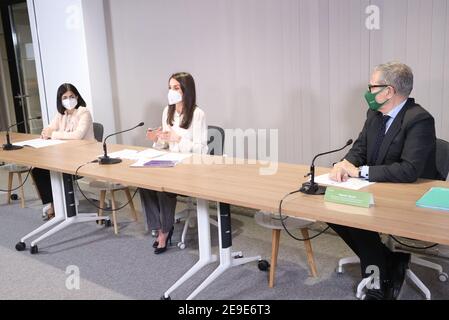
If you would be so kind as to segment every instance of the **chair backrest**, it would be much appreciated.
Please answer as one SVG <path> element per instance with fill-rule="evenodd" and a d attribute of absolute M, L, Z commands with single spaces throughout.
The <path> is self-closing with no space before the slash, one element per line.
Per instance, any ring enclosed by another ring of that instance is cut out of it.
<path fill-rule="evenodd" d="M 98 142 L 102 142 L 103 139 L 104 129 L 103 125 L 100 123 L 94 122 L 93 125 L 94 136 L 95 138 Z"/>
<path fill-rule="evenodd" d="M 436 165 L 438 172 L 445 180 L 447 176 L 448 178 L 449 168 L 449 142 L 446 141 L 441 139 L 437 139 L 436 144 Z"/>
<path fill-rule="evenodd" d="M 223 155 L 224 144 L 225 138 L 225 134 L 224 130 L 220 127 L 216 126 L 208 126 L 208 138 L 207 142 L 208 146 L 208 154 L 211 155 Z"/>

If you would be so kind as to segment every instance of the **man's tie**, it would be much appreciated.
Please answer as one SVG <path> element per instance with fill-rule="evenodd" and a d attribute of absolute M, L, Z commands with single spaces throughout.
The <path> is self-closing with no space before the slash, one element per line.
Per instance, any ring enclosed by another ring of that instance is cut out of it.
<path fill-rule="evenodd" d="M 373 166 L 376 163 L 381 145 L 385 136 L 386 130 L 386 125 L 391 116 L 386 115 L 383 115 L 382 124 L 378 131 L 372 156 L 372 160 L 371 162 Z"/>

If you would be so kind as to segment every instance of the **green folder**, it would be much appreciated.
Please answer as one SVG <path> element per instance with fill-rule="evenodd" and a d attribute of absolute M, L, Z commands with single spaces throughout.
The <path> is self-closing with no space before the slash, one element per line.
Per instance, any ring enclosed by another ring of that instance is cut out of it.
<path fill-rule="evenodd" d="M 417 206 L 427 208 L 449 211 L 449 188 L 433 187 L 423 195 L 416 203 Z"/>

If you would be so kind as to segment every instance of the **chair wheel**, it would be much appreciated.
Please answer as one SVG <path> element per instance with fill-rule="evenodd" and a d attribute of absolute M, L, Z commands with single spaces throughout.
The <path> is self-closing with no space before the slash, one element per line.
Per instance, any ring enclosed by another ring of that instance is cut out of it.
<path fill-rule="evenodd" d="M 31 254 L 37 254 L 38 252 L 38 247 L 39 246 L 35 245 L 31 247 Z"/>
<path fill-rule="evenodd" d="M 109 220 L 103 220 L 103 222 L 106 228 L 107 227 L 111 227 L 112 225 L 112 224 L 111 220 L 107 219 Z"/>
<path fill-rule="evenodd" d="M 19 199 L 18 195 L 16 194 L 11 194 L 10 199 L 14 201 Z"/>
<path fill-rule="evenodd" d="M 335 271 L 336 271 L 337 274 L 343 274 L 344 272 L 342 267 L 337 267 Z"/>
<path fill-rule="evenodd" d="M 170 296 L 166 297 L 164 296 L 166 295 L 162 295 L 160 298 L 160 300 L 171 300 L 171 297 Z"/>
<path fill-rule="evenodd" d="M 185 243 L 181 242 L 180 241 L 177 245 L 179 249 L 184 250 L 185 248 Z"/>
<path fill-rule="evenodd" d="M 243 258 L 243 255 L 241 254 L 237 254 L 239 255 L 236 255 L 232 258 L 237 259 Z"/>
<path fill-rule="evenodd" d="M 18 242 L 15 247 L 16 250 L 19 251 L 24 251 L 26 248 L 26 244 L 23 242 Z"/>
<path fill-rule="evenodd" d="M 268 261 L 264 260 L 260 260 L 258 263 L 258 266 L 259 270 L 264 271 L 268 271 L 270 267 L 270 265 Z"/>
<path fill-rule="evenodd" d="M 443 272 L 439 274 L 439 280 L 442 282 L 446 282 L 448 279 L 448 274 L 444 272 Z"/>
<path fill-rule="evenodd" d="M 103 224 L 103 220 L 96 220 L 96 224 L 98 225 L 102 225 Z"/>

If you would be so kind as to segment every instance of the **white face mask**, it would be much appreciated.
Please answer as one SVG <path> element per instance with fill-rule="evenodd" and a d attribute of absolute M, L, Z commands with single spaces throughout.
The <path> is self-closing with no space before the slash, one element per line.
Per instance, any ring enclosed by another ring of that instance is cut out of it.
<path fill-rule="evenodd" d="M 68 110 L 71 110 L 75 108 L 78 103 L 77 99 L 75 98 L 71 98 L 67 99 L 63 99 L 62 101 L 62 105 Z"/>
<path fill-rule="evenodd" d="M 172 105 L 178 103 L 182 101 L 182 97 L 180 93 L 178 91 L 170 89 L 168 93 L 168 99 L 169 105 Z"/>

